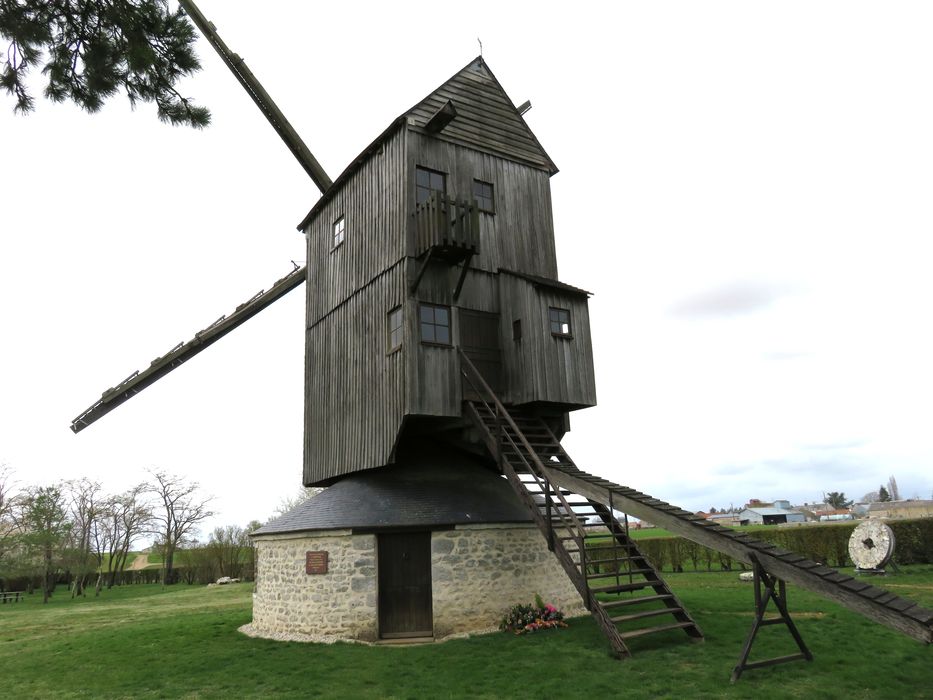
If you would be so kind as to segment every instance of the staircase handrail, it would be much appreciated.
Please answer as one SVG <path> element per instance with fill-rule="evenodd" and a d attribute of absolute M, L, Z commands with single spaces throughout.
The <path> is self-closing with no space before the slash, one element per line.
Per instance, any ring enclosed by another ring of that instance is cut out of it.
<path fill-rule="evenodd" d="M 497 416 L 504 416 L 537 467 L 537 471 L 522 455 L 523 461 L 530 467 L 535 476 L 550 484 L 547 472 L 536 453 L 527 440 L 495 393 L 488 385 L 478 370 L 462 349 L 458 347 L 458 353 L 461 359 L 461 367 L 466 366 L 479 382 L 483 390 L 492 400 L 495 406 Z M 578 533 L 580 538 L 579 546 L 581 554 L 584 550 L 584 543 L 582 539 L 584 532 L 582 524 L 559 489 L 553 489 Z M 460 370 L 472 385 L 476 388 L 469 376 Z M 507 436 L 514 447 L 517 447 L 511 437 Z M 485 405 L 489 406 L 485 399 L 482 399 Z"/>

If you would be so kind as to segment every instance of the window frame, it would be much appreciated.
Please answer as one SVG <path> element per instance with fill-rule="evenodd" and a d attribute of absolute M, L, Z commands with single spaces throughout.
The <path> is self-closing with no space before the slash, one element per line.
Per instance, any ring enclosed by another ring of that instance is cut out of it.
<path fill-rule="evenodd" d="M 522 324 L 521 319 L 515 319 L 512 323 L 512 340 L 515 342 L 520 342 L 522 339 Z"/>
<path fill-rule="evenodd" d="M 332 230 L 332 246 L 331 250 L 335 250 L 345 242 L 346 238 L 346 215 L 343 214 L 333 221 Z M 337 240 L 338 234 L 338 225 L 339 227 L 339 235 L 341 239 Z"/>
<path fill-rule="evenodd" d="M 415 205 L 417 206 L 428 200 L 433 192 L 440 192 L 445 198 L 447 195 L 447 173 L 429 168 L 419 165 L 415 165 Z M 430 175 L 435 175 L 440 176 L 442 183 L 442 189 L 437 189 L 430 186 L 430 177 L 428 186 L 419 185 L 418 180 L 418 176 L 420 172 L 424 172 Z M 424 200 L 419 201 L 419 191 L 427 189 L 428 195 Z"/>
<path fill-rule="evenodd" d="M 424 345 L 449 348 L 453 346 L 453 329 L 451 307 L 447 305 L 424 302 L 419 302 L 418 311 L 418 318 L 419 340 Z M 446 328 L 448 340 L 447 342 L 440 341 L 436 339 L 436 328 Z M 441 323 L 436 322 L 436 310 L 442 310 L 446 312 L 447 321 L 446 325 Z M 425 339 L 425 326 L 431 327 L 435 338 L 434 340 Z M 428 322 L 424 320 L 423 314 L 426 309 L 432 309 L 432 321 Z"/>
<path fill-rule="evenodd" d="M 548 327 L 552 337 L 565 338 L 573 338 L 572 316 L 570 309 L 560 307 L 548 306 Z M 565 314 L 567 321 L 563 321 L 561 314 Z M 557 312 L 557 319 L 552 316 L 552 312 Z M 561 329 L 566 325 L 566 332 Z M 554 331 L 556 323 L 558 330 Z"/>
<path fill-rule="evenodd" d="M 404 317 L 403 306 L 399 305 L 391 309 L 387 313 L 386 337 L 387 347 L 387 354 L 391 354 L 398 351 L 402 348 L 404 341 Z M 397 343 L 393 343 L 393 339 L 397 331 L 398 339 Z M 397 325 L 393 325 L 393 316 L 398 321 Z"/>
<path fill-rule="evenodd" d="M 472 197 L 477 206 L 478 210 L 485 213 L 494 214 L 496 213 L 495 199 L 495 188 L 494 184 L 474 177 L 473 182 Z M 481 204 L 476 191 L 477 185 L 484 186 L 489 188 L 489 195 L 488 199 L 490 204 L 488 208 Z"/>

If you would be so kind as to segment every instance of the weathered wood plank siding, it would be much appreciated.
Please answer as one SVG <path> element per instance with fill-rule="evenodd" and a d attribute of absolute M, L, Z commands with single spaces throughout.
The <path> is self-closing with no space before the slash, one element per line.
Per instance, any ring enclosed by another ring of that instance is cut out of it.
<path fill-rule="evenodd" d="M 372 281 L 307 330 L 304 483 L 309 484 L 389 463 L 405 411 L 405 358 L 411 344 L 407 332 L 400 350 L 388 352 L 387 312 L 404 303 L 406 293 L 404 263 L 400 262 Z"/>
<path fill-rule="evenodd" d="M 506 401 L 517 404 L 532 402 L 555 402 L 572 408 L 596 405 L 595 379 L 587 302 L 586 297 L 537 286 L 524 279 L 501 273 L 499 279 L 502 303 L 501 330 Z M 550 331 L 548 312 L 549 306 L 570 310 L 573 338 L 554 337 Z M 522 337 L 519 341 L 512 340 L 512 323 L 517 320 L 521 321 Z"/>
<path fill-rule="evenodd" d="M 306 229 L 308 270 L 307 299 L 309 327 L 386 269 L 397 263 L 405 255 L 404 238 L 410 211 L 405 164 L 405 129 L 400 129 L 384 143 L 382 151 L 369 158 L 331 198 L 309 223 Z M 335 248 L 333 244 L 333 224 L 341 216 L 345 217 L 345 241 Z"/>
<path fill-rule="evenodd" d="M 387 312 L 405 302 L 405 235 L 408 213 L 405 137 L 404 127 L 387 139 L 380 152 L 373 154 L 342 185 L 308 223 L 306 230 L 308 268 L 306 321 L 304 482 L 309 484 L 388 463 L 403 418 L 405 389 L 404 343 L 401 351 L 387 355 Z M 333 224 L 341 215 L 345 217 L 345 239 L 338 247 L 333 246 Z"/>
<path fill-rule="evenodd" d="M 415 194 L 414 171 L 419 166 L 445 173 L 447 177 L 447 195 L 458 199 L 473 200 L 473 179 L 493 184 L 496 213 L 480 213 L 480 252 L 471 262 L 472 267 L 492 272 L 499 268 L 518 269 L 533 274 L 551 278 L 558 277 L 552 215 L 549 172 L 415 132 L 409 131 L 409 150 L 407 200 L 410 210 L 414 211 Z M 414 253 L 414 234 L 410 215 L 408 254 Z"/>
<path fill-rule="evenodd" d="M 459 310 L 463 308 L 494 313 L 499 311 L 499 287 L 496 275 L 478 271 L 469 271 L 460 296 L 455 307 L 452 296 L 458 270 L 441 263 L 431 265 L 419 284 L 417 297 L 410 300 L 407 314 L 408 332 L 412 338 L 411 351 L 407 354 L 408 374 L 407 414 L 458 417 L 462 414 L 461 406 L 462 396 L 458 354 L 454 348 L 460 344 L 460 325 Z M 418 313 L 419 302 L 452 306 L 452 347 L 438 347 L 421 343 Z M 411 260 L 411 267 L 417 267 L 417 261 Z"/>

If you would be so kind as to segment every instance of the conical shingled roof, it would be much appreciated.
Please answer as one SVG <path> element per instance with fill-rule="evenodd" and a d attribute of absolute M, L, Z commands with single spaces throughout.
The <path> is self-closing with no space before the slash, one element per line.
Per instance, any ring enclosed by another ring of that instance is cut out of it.
<path fill-rule="evenodd" d="M 257 536 L 316 530 L 364 528 L 431 527 L 492 523 L 531 523 L 531 515 L 503 477 L 470 457 L 448 450 L 426 450 L 420 454 L 403 457 L 396 465 L 356 473 L 344 478 L 275 520 L 270 521 L 253 533 Z"/>
<path fill-rule="evenodd" d="M 470 146 L 543 168 L 554 174 L 558 169 L 536 138 L 482 57 L 473 60 L 406 113 L 410 125 L 423 127 L 434 114 L 448 101 L 452 103 L 458 116 L 450 122 L 437 137 Z"/>

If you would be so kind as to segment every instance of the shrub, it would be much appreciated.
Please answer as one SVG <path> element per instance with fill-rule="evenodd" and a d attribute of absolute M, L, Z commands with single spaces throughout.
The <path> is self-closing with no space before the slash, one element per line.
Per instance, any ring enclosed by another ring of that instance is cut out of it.
<path fill-rule="evenodd" d="M 848 542 L 857 522 L 846 523 L 818 524 L 789 528 L 756 528 L 751 536 L 797 553 L 810 559 L 836 567 L 852 566 L 848 556 Z M 746 567 L 727 555 L 706 548 L 679 537 L 639 539 L 637 546 L 658 570 L 683 571 L 689 561 L 694 570 L 730 570 L 735 566 Z M 886 522 L 892 529 L 896 538 L 895 561 L 901 564 L 933 564 L 933 517 L 913 520 L 897 520 Z M 603 561 L 612 557 L 611 541 L 591 546 L 587 555 L 589 564 L 598 566 L 598 572 L 613 573 L 616 566 Z"/>

